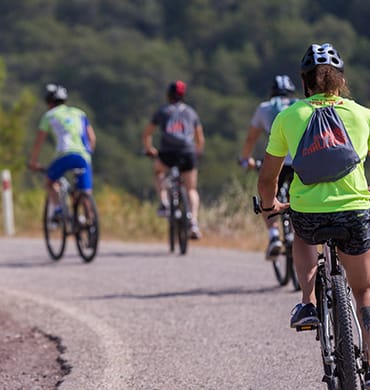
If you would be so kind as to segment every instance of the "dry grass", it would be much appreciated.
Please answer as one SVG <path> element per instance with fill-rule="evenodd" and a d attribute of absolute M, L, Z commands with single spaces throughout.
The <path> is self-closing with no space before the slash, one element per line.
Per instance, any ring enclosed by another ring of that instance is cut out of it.
<path fill-rule="evenodd" d="M 266 244 L 266 238 L 262 218 L 254 215 L 251 208 L 247 206 L 250 202 L 250 191 L 246 191 L 240 183 L 234 182 L 221 199 L 213 205 L 208 207 L 201 207 L 200 226 L 204 237 L 198 242 L 194 242 L 194 245 L 209 246 L 223 248 L 231 248 L 245 250 L 262 250 Z M 101 191 L 94 193 L 99 213 L 102 239 L 111 240 L 154 242 L 167 241 L 167 221 L 157 217 L 155 212 L 156 204 L 152 204 L 146 201 L 140 201 L 126 193 L 115 190 L 109 187 L 104 187 Z M 41 222 L 45 194 L 42 188 L 17 193 L 14 197 L 15 227 L 17 236 L 42 236 Z M 3 217 L 0 209 L 0 235 L 4 234 L 2 221 Z"/>

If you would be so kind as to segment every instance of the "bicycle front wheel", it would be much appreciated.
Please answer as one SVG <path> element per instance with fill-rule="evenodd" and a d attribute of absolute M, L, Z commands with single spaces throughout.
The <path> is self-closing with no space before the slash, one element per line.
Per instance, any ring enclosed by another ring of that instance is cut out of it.
<path fill-rule="evenodd" d="M 340 389 L 347 390 L 356 390 L 360 389 L 359 379 L 357 373 L 356 358 L 353 335 L 349 293 L 344 277 L 341 275 L 334 275 L 332 279 L 333 305 L 334 334 L 335 338 L 335 356 L 336 370 L 339 380 L 341 386 Z"/>
<path fill-rule="evenodd" d="M 53 260 L 59 260 L 63 255 L 65 250 L 67 233 L 65 220 L 62 215 L 57 219 L 52 219 L 54 208 L 48 196 L 45 201 L 43 216 L 43 229 L 45 241 L 48 252 L 50 256 Z"/>
<path fill-rule="evenodd" d="M 285 252 L 280 254 L 277 258 L 273 260 L 273 267 L 276 278 L 280 286 L 286 286 L 289 281 L 288 258 L 287 260 L 286 254 Z"/>
<path fill-rule="evenodd" d="M 97 211 L 94 199 L 91 194 L 83 192 L 78 197 L 74 207 L 74 225 L 76 242 L 79 254 L 85 262 L 91 262 L 94 258 L 97 252 L 99 237 L 99 224 Z"/>

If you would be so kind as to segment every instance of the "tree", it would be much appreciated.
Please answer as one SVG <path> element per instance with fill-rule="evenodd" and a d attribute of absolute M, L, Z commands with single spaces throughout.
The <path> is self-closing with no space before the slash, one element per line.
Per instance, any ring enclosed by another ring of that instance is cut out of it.
<path fill-rule="evenodd" d="M 8 109 L 4 105 L 0 105 L 0 169 L 9 169 L 12 173 L 13 177 L 15 181 L 24 170 L 26 159 L 23 152 L 26 132 L 32 108 L 35 100 L 34 97 L 30 91 L 25 89 L 14 103 Z M 6 70 L 2 58 L 0 61 L 0 93 L 3 89 L 3 85 L 6 77 Z"/>

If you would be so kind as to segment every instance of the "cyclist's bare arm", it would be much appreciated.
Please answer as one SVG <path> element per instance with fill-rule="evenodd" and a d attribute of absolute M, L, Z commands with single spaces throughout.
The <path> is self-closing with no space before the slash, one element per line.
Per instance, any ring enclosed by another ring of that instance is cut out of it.
<path fill-rule="evenodd" d="M 38 129 L 31 154 L 31 159 L 30 157 L 29 165 L 30 169 L 34 170 L 38 170 L 42 167 L 41 166 L 38 161 L 41 149 L 47 135 L 47 132 Z"/>
<path fill-rule="evenodd" d="M 205 143 L 205 139 L 204 135 L 203 128 L 199 123 L 195 128 L 194 139 L 196 150 L 197 153 L 200 154 L 203 152 Z"/>
<path fill-rule="evenodd" d="M 280 212 L 282 210 L 289 207 L 289 203 L 284 204 L 279 202 L 276 197 L 278 185 L 278 180 L 280 172 L 284 163 L 285 157 L 279 157 L 273 156 L 266 152 L 259 174 L 258 181 L 258 189 L 259 195 L 261 199 L 262 205 L 262 211 L 266 211 L 272 213 Z"/>
<path fill-rule="evenodd" d="M 255 164 L 255 161 L 253 157 L 252 159 L 252 154 L 256 144 L 263 131 L 264 130 L 258 127 L 250 126 L 243 146 L 241 159 L 247 161 L 248 161 L 248 165 L 253 168 Z"/>
<path fill-rule="evenodd" d="M 96 146 L 96 135 L 94 130 L 92 126 L 89 124 L 87 127 L 87 135 L 90 146 L 92 151 L 94 151 Z"/>
<path fill-rule="evenodd" d="M 153 145 L 153 134 L 156 128 L 156 125 L 151 122 L 146 126 L 142 136 L 143 144 L 145 151 L 146 154 L 152 156 L 157 156 L 158 152 L 156 148 Z"/>

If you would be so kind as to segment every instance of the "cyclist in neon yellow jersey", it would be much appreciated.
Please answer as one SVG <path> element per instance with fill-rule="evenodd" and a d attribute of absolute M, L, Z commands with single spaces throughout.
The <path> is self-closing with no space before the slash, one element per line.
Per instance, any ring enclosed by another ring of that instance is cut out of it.
<path fill-rule="evenodd" d="M 302 302 L 292 310 L 291 324 L 293 328 L 299 325 L 316 325 L 318 321 L 315 304 L 314 279 L 317 258 L 316 243 L 312 241 L 313 231 L 322 226 L 341 225 L 349 229 L 352 237 L 346 242 L 339 242 L 338 249 L 339 258 L 346 271 L 347 278 L 352 290 L 364 332 L 364 339 L 369 351 L 370 345 L 370 218 L 369 206 L 370 196 L 364 170 L 364 162 L 370 150 L 370 110 L 353 101 L 342 97 L 341 93 L 348 92 L 344 76 L 344 63 L 336 49 L 331 44 L 313 45 L 308 48 L 301 62 L 301 75 L 306 99 L 297 102 L 278 115 L 273 123 L 271 133 L 264 160 L 259 176 L 258 187 L 263 209 L 267 215 L 288 208 L 289 204 L 281 204 L 276 198 L 276 188 L 279 173 L 288 151 L 294 159 L 299 143 L 315 106 L 319 107 L 333 105 L 343 124 L 361 161 L 352 171 L 340 179 L 332 182 L 323 182 L 305 185 L 295 172 L 290 188 L 290 205 L 292 212 L 291 216 L 295 232 L 293 255 L 299 281 L 302 288 Z M 366 376 L 366 389 L 370 389 L 370 376 Z M 323 168 L 318 160 L 313 169 L 319 170 Z"/>
<path fill-rule="evenodd" d="M 52 133 L 56 140 L 56 157 L 51 163 L 47 171 L 47 181 L 46 186 L 57 214 L 61 212 L 56 190 L 54 184 L 65 172 L 75 169 L 82 169 L 78 175 L 76 184 L 78 189 L 92 191 L 92 178 L 91 155 L 95 148 L 96 142 L 96 138 L 95 133 L 85 113 L 79 109 L 65 104 L 68 96 L 66 88 L 60 85 L 52 84 L 48 84 L 46 87 L 45 99 L 48 109 L 41 118 L 39 125 L 39 129 L 36 136 L 29 163 L 29 167 L 34 170 L 40 169 L 40 165 L 38 161 L 40 152 L 43 144 L 48 134 Z"/>

